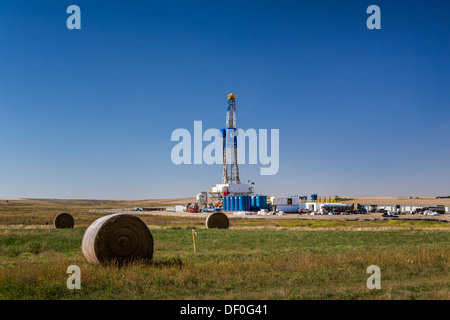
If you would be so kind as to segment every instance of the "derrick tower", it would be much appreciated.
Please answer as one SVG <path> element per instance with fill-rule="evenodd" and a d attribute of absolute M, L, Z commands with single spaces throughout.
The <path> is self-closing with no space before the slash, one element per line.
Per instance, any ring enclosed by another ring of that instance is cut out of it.
<path fill-rule="evenodd" d="M 221 130 L 223 139 L 223 177 L 222 184 L 240 184 L 239 171 L 237 157 L 237 146 L 236 111 L 236 106 L 235 102 L 236 94 L 231 92 L 228 96 L 227 112 L 226 121 L 226 128 Z"/>

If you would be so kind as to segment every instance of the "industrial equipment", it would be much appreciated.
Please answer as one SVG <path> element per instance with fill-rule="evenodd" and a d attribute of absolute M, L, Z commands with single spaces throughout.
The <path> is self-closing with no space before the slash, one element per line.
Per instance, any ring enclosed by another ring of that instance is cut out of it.
<path fill-rule="evenodd" d="M 299 199 L 299 197 L 297 196 L 284 197 L 280 196 L 275 196 L 270 198 L 270 202 L 274 211 L 294 212 L 297 213 L 300 208 Z M 303 207 L 303 202 L 302 204 L 302 209 Z"/>
<path fill-rule="evenodd" d="M 230 210 L 223 199 L 227 196 L 250 196 L 253 192 L 253 183 L 243 184 L 240 181 L 237 154 L 237 138 L 236 115 L 236 105 L 235 101 L 236 95 L 234 92 L 227 95 L 228 101 L 227 105 L 226 128 L 221 130 L 223 151 L 223 164 L 222 183 L 212 186 L 210 190 L 197 194 L 197 202 L 200 207 L 206 208 L 210 207 L 210 200 L 212 208 L 221 208 L 225 210 Z M 242 202 L 242 208 L 250 207 L 243 204 Z M 238 204 L 235 210 L 238 210 L 239 206 Z"/>

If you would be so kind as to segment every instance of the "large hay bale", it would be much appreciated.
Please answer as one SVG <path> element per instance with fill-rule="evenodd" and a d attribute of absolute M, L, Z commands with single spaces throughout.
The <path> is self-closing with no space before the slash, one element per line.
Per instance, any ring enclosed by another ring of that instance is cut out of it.
<path fill-rule="evenodd" d="M 206 227 L 209 229 L 214 228 L 223 229 L 227 229 L 229 226 L 229 220 L 227 216 L 227 215 L 221 212 L 213 212 L 207 216 L 205 223 L 206 223 Z"/>
<path fill-rule="evenodd" d="M 54 220 L 54 226 L 57 228 L 73 228 L 74 226 L 74 218 L 68 213 L 61 213 L 57 215 Z"/>
<path fill-rule="evenodd" d="M 123 213 L 118 213 L 102 217 L 94 221 L 88 228 L 83 236 L 82 245 L 82 252 L 86 260 L 91 264 L 104 265 L 117 264 L 118 266 L 135 261 L 140 261 L 147 262 L 151 260 L 153 253 L 153 238 L 150 231 L 144 222 L 135 215 Z"/>

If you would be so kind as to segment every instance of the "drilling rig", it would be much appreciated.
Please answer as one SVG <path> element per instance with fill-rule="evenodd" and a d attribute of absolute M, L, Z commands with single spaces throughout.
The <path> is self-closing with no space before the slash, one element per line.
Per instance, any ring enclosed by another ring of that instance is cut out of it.
<path fill-rule="evenodd" d="M 230 93 L 228 96 L 228 100 L 226 122 L 226 129 L 222 129 L 221 132 L 223 139 L 223 175 L 222 184 L 240 184 L 238 163 L 237 162 L 237 144 L 236 111 L 236 106 L 235 102 L 236 94 Z"/>
<path fill-rule="evenodd" d="M 228 97 L 226 120 L 226 128 L 220 130 L 222 136 L 223 146 L 223 166 L 222 183 L 212 186 L 210 190 L 197 194 L 197 201 L 200 206 L 206 207 L 209 201 L 218 203 L 221 202 L 223 196 L 232 195 L 248 195 L 253 193 L 253 183 L 245 184 L 241 184 L 239 176 L 239 170 L 237 152 L 237 133 L 238 135 L 236 124 L 236 105 L 235 101 L 236 97 L 236 93 L 231 93 L 226 96 Z"/>

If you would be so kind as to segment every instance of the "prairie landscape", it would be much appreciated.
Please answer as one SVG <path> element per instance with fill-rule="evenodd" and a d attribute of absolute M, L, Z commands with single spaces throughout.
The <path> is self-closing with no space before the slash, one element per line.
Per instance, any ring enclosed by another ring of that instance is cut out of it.
<path fill-rule="evenodd" d="M 346 299 L 449 299 L 450 285 L 450 226 L 447 219 L 440 221 L 412 220 L 371 220 L 303 219 L 298 215 L 290 215 L 277 219 L 256 219 L 248 217 L 233 217 L 230 221 L 230 228 L 225 230 L 206 229 L 204 213 L 173 216 L 164 213 L 138 215 L 149 228 L 154 238 L 154 254 L 151 263 L 136 262 L 121 269 L 113 266 L 104 267 L 88 264 L 82 255 L 81 244 L 85 230 L 96 219 L 108 214 L 109 210 L 131 210 L 135 207 L 161 207 L 187 203 L 194 199 L 149 200 L 133 201 L 27 199 L 1 199 L 0 204 L 0 299 Z M 81 268 L 81 290 L 69 290 L 65 284 L 69 275 L 65 272 L 71 264 Z M 53 219 L 61 212 L 69 212 L 75 218 L 75 227 L 70 229 L 55 229 Z M 381 289 L 368 289 L 366 283 L 369 276 L 366 269 L 372 265 L 380 266 L 381 273 Z M 192 228 L 196 231 L 196 253 L 193 249 Z M 449 199 L 440 199 L 439 203 L 446 204 Z M 432 199 L 412 199 L 416 201 L 428 201 Z"/>

